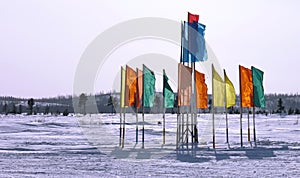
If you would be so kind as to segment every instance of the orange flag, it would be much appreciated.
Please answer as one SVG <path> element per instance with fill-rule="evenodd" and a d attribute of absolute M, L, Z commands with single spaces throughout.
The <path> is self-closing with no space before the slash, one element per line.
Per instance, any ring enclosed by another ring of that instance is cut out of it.
<path fill-rule="evenodd" d="M 137 95 L 136 108 L 140 108 L 141 107 L 141 103 L 143 91 L 143 71 L 138 69 L 137 70 Z"/>
<path fill-rule="evenodd" d="M 133 106 L 135 102 L 136 88 L 136 77 L 137 77 L 136 73 L 133 69 L 126 65 L 126 80 L 125 85 L 126 83 L 125 90 L 125 106 Z"/>
<path fill-rule="evenodd" d="M 197 104 L 197 108 L 205 109 L 208 108 L 207 101 L 208 101 L 207 86 L 205 82 L 205 74 L 199 72 L 195 70 L 196 92 Z"/>
<path fill-rule="evenodd" d="M 184 64 L 179 63 L 178 66 L 178 106 L 190 106 L 192 83 L 192 69 L 189 67 L 182 65 Z"/>
<path fill-rule="evenodd" d="M 252 74 L 251 70 L 242 66 L 239 66 L 240 78 L 240 98 L 242 107 L 253 107 L 253 87 L 252 78 Z"/>

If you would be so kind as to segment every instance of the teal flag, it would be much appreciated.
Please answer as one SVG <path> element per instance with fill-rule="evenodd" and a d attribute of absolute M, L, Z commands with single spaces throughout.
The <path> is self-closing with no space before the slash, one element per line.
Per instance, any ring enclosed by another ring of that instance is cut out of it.
<path fill-rule="evenodd" d="M 166 74 L 165 75 L 165 70 L 163 70 L 163 90 L 164 104 L 164 108 L 173 108 L 174 106 L 174 95 L 173 91 L 170 86 L 168 82 L 169 79 L 168 78 Z"/>
<path fill-rule="evenodd" d="M 265 106 L 264 88 L 263 87 L 263 76 L 264 72 L 252 66 L 251 68 L 252 72 L 253 84 L 253 89 L 254 105 L 255 107 L 259 107 L 264 108 Z"/>
<path fill-rule="evenodd" d="M 143 86 L 144 84 L 143 91 L 143 106 L 146 107 L 153 107 L 155 95 L 155 81 L 156 81 L 155 77 L 154 72 L 149 69 L 144 65 L 143 66 L 143 75 L 144 73 L 143 82 Z"/>

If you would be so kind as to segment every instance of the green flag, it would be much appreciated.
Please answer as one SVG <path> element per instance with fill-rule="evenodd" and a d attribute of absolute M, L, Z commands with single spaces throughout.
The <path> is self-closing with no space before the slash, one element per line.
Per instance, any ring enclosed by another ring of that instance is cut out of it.
<path fill-rule="evenodd" d="M 169 79 L 168 78 L 166 74 L 165 75 L 165 70 L 163 70 L 163 90 L 164 104 L 164 108 L 173 108 L 174 106 L 174 95 L 173 91 L 170 86 L 168 82 Z"/>
<path fill-rule="evenodd" d="M 264 108 L 265 106 L 264 87 L 263 89 L 263 76 L 264 72 L 252 66 L 251 68 L 252 72 L 253 84 L 254 106 L 259 107 L 260 107 Z"/>
<path fill-rule="evenodd" d="M 143 106 L 146 107 L 153 107 L 155 95 L 155 81 L 156 81 L 155 77 L 154 72 L 149 69 L 144 65 L 143 66 L 143 75 L 144 73 L 143 83 L 144 87 L 143 88 Z"/>

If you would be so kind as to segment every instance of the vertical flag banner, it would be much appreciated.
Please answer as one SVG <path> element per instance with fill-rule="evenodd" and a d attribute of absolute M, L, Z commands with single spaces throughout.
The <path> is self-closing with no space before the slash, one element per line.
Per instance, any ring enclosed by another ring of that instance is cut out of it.
<path fill-rule="evenodd" d="M 173 108 L 174 106 L 174 93 L 169 84 L 168 81 L 169 80 L 165 72 L 165 70 L 163 70 L 163 90 L 164 104 L 164 108 Z"/>
<path fill-rule="evenodd" d="M 189 24 L 188 37 L 189 52 L 191 55 L 191 62 L 195 62 L 204 61 L 208 59 L 207 53 L 204 36 L 205 32 L 206 26 L 200 23 L 195 22 Z"/>
<path fill-rule="evenodd" d="M 263 78 L 264 72 L 252 66 L 251 69 L 252 70 L 253 86 L 254 106 L 258 107 L 262 107 L 263 109 L 266 105 L 265 104 L 264 90 L 263 85 Z"/>
<path fill-rule="evenodd" d="M 137 69 L 137 95 L 136 108 L 140 108 L 141 107 L 141 103 L 143 92 L 143 71 L 142 71 L 139 69 Z"/>
<path fill-rule="evenodd" d="M 197 107 L 198 108 L 204 109 L 208 108 L 208 103 L 207 105 L 208 100 L 208 96 L 207 91 L 208 90 L 207 86 L 205 82 L 205 74 L 199 72 L 195 70 L 195 75 L 196 91 Z"/>
<path fill-rule="evenodd" d="M 155 95 L 155 83 L 156 79 L 153 71 L 152 71 L 144 65 L 143 66 L 143 76 L 144 74 L 143 83 L 143 96 L 144 94 L 143 101 L 143 106 L 146 107 L 153 107 Z"/>
<path fill-rule="evenodd" d="M 191 94 L 192 90 L 192 70 L 191 68 L 179 63 L 178 66 L 178 106 L 190 106 Z"/>
<path fill-rule="evenodd" d="M 226 108 L 228 108 L 236 105 L 236 94 L 235 89 L 232 83 L 226 74 L 225 69 L 224 72 L 225 85 L 226 93 Z"/>
<path fill-rule="evenodd" d="M 251 70 L 242 66 L 239 66 L 240 72 L 240 90 L 241 103 L 242 107 L 253 107 L 253 87 L 252 78 L 252 74 Z"/>
<path fill-rule="evenodd" d="M 198 22 L 199 20 L 199 15 L 190 13 L 189 11 L 188 13 L 188 21 L 189 23 Z"/>
<path fill-rule="evenodd" d="M 125 96 L 125 106 L 133 106 L 135 102 L 136 86 L 136 73 L 133 69 L 126 65 L 126 79 Z"/>
<path fill-rule="evenodd" d="M 188 40 L 188 26 L 187 22 L 182 22 L 181 31 L 182 35 L 181 33 L 181 44 L 182 52 L 180 62 L 189 62 L 189 57 Z"/>
<path fill-rule="evenodd" d="M 225 106 L 224 99 L 224 84 L 223 80 L 219 74 L 218 74 L 213 65 L 212 66 L 213 85 L 213 91 L 212 89 L 213 97 L 213 102 L 214 106 L 220 107 L 224 107 Z"/>
<path fill-rule="evenodd" d="M 126 72 L 125 70 L 122 66 L 121 69 L 121 89 L 120 94 L 121 92 L 120 103 L 120 107 L 123 108 L 125 107 L 125 102 L 124 104 L 125 98 L 125 88 Z"/>

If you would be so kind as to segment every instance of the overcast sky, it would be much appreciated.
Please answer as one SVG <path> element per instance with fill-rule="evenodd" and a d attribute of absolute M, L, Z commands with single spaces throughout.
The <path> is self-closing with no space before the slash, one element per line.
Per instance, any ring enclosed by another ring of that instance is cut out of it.
<path fill-rule="evenodd" d="M 0 0 L 0 96 L 5 95 L 23 97 L 43 97 L 72 94 L 73 90 L 74 75 L 81 56 L 91 41 L 104 31 L 121 22 L 135 18 L 148 17 L 157 17 L 166 18 L 178 21 L 186 20 L 188 11 L 200 14 L 200 21 L 207 26 L 205 38 L 217 57 L 221 65 L 226 70 L 238 93 L 238 65 L 240 64 L 246 67 L 256 66 L 265 72 L 265 79 L 264 84 L 266 93 L 298 93 L 300 88 L 299 66 L 300 46 L 300 1 L 294 0 L 253 0 L 249 1 L 231 0 L 220 0 L 178 1 L 174 0 L 152 1 L 131 0 L 126 1 L 82 0 L 51 0 L 46 1 L 30 0 Z M 100 72 L 95 87 L 95 91 L 109 91 L 112 85 L 112 81 L 117 74 L 116 70 Z M 141 42 L 153 52 L 163 46 L 146 40 Z M 179 58 L 180 48 L 175 48 L 165 53 Z M 114 59 L 111 55 L 116 69 L 127 62 L 123 60 Z M 126 59 L 126 50 L 120 49 L 119 53 Z M 133 48 L 140 45 L 133 43 L 126 47 Z"/>

